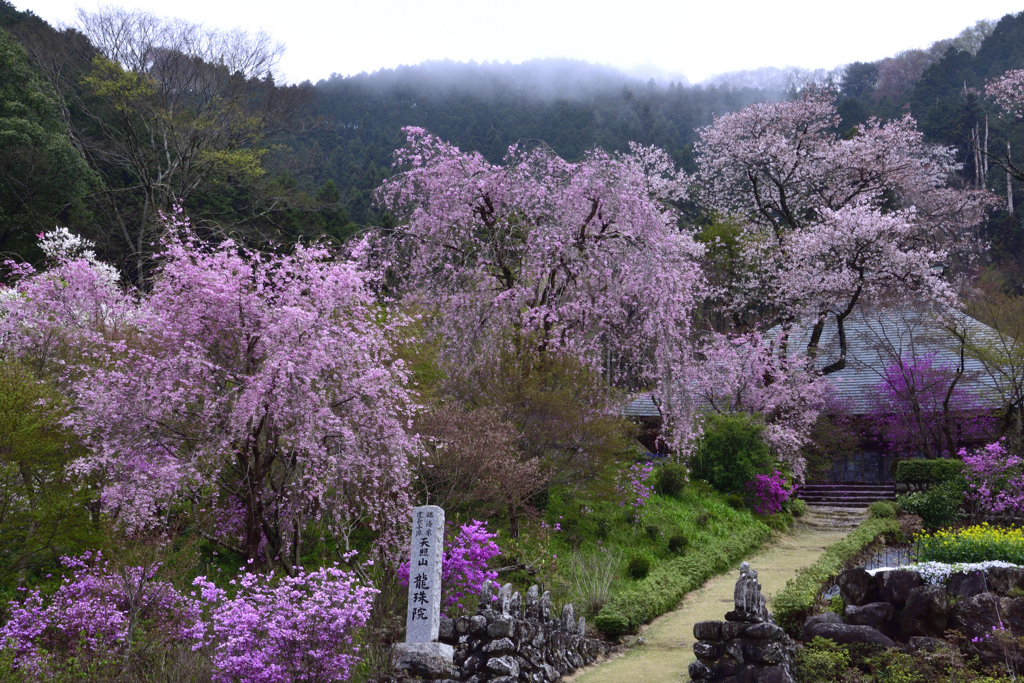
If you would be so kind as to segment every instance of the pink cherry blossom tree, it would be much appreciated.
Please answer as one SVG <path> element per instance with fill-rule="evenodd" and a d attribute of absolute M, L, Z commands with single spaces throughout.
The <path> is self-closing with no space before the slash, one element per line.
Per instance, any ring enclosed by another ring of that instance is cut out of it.
<path fill-rule="evenodd" d="M 0 331 L 12 352 L 38 361 L 55 356 L 76 408 L 66 421 L 89 445 L 91 453 L 74 464 L 75 470 L 101 480 L 102 506 L 128 532 L 159 524 L 184 504 L 198 530 L 209 540 L 260 564 L 273 563 L 293 574 L 301 556 L 304 533 L 312 522 L 334 535 L 345 551 L 355 529 L 370 528 L 378 535 L 382 548 L 397 547 L 407 509 L 408 458 L 418 447 L 405 428 L 411 401 L 401 363 L 394 361 L 377 305 L 366 286 L 366 276 L 351 262 L 337 259 L 322 246 L 297 246 L 291 254 L 249 252 L 228 241 L 213 247 L 198 241 L 182 217 L 168 219 L 168 237 L 150 293 L 124 293 L 87 259 L 68 256 L 38 275 L 21 268 L 15 287 L 0 298 Z"/>
<path fill-rule="evenodd" d="M 1008 70 L 1001 76 L 986 83 L 985 91 L 987 96 L 992 99 L 1003 112 L 1019 122 L 1024 116 L 1024 69 Z M 989 153 L 987 143 L 983 150 L 978 148 L 978 152 L 985 154 L 987 158 L 1007 172 L 1008 211 L 1013 212 L 1012 191 L 1012 179 L 1024 180 L 1024 167 L 1019 160 L 1014 162 L 1014 154 L 1008 139 L 1004 151 L 1001 145 L 994 147 L 1000 151 Z M 1020 156 L 1019 149 L 1017 154 L 1018 160 Z"/>
<path fill-rule="evenodd" d="M 418 128 L 407 128 L 407 145 L 396 152 L 396 164 L 401 170 L 377 191 L 378 202 L 397 217 L 398 228 L 379 232 L 361 253 L 374 255 L 394 295 L 430 314 L 433 333 L 443 340 L 448 371 L 494 362 L 498 354 L 528 343 L 544 354 L 568 353 L 603 371 L 613 382 L 625 385 L 657 385 L 675 427 L 675 442 L 683 443 L 689 427 L 688 405 L 676 397 L 690 358 L 691 314 L 703 280 L 696 261 L 703 249 L 678 225 L 678 215 L 669 202 L 683 197 L 688 182 L 661 150 L 634 146 L 629 155 L 611 155 L 595 149 L 578 163 L 568 163 L 543 146 L 513 145 L 502 166 L 490 164 L 478 154 L 463 152 Z"/>
<path fill-rule="evenodd" d="M 1019 119 L 1024 118 L 1024 69 L 1008 70 L 1000 77 L 993 79 L 986 84 L 986 94 L 991 98 L 1006 112 Z"/>
<path fill-rule="evenodd" d="M 697 147 L 699 196 L 710 208 L 743 220 L 743 264 L 720 297 L 747 325 L 762 320 L 788 325 L 807 319 L 814 325 L 808 351 L 814 357 L 825 325 L 830 319 L 837 325 L 840 350 L 837 360 L 821 370 L 826 374 L 843 369 L 848 354 L 844 322 L 858 305 L 912 297 L 942 304 L 952 303 L 952 291 L 942 270 L 971 255 L 977 245 L 975 232 L 991 199 L 986 192 L 949 186 L 949 179 L 959 168 L 953 149 L 927 146 L 910 115 L 884 124 L 872 118 L 849 139 L 838 139 L 832 131 L 839 120 L 831 94 L 811 90 L 795 101 L 757 104 L 716 119 L 715 123 L 703 129 Z"/>
<path fill-rule="evenodd" d="M 830 394 L 831 385 L 805 363 L 778 352 L 778 340 L 753 332 L 734 336 L 710 334 L 699 349 L 704 363 L 692 374 L 694 391 L 703 406 L 717 413 L 748 412 L 762 414 L 766 426 L 763 436 L 776 458 L 786 466 L 797 481 L 803 481 L 805 465 L 801 450 L 807 443 L 812 429 Z"/>

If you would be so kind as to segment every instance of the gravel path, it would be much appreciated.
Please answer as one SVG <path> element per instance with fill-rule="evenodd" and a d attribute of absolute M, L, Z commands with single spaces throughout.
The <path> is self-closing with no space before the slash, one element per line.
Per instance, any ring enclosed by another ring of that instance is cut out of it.
<path fill-rule="evenodd" d="M 723 619 L 725 612 L 731 609 L 736 570 L 710 579 L 701 588 L 686 596 L 677 609 L 658 618 L 643 628 L 626 653 L 581 671 L 563 680 L 575 683 L 677 683 L 688 680 L 687 667 L 692 660 L 693 626 L 698 621 Z M 863 519 L 863 511 L 828 508 L 818 508 L 810 511 L 788 534 L 781 536 L 769 547 L 747 560 L 758 573 L 758 577 L 771 608 L 771 599 L 799 569 L 813 563 L 829 545 L 839 540 Z"/>

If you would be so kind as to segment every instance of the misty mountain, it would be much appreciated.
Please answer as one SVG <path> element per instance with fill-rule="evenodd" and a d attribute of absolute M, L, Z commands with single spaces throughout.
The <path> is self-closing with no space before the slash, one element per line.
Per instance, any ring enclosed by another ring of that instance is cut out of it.
<path fill-rule="evenodd" d="M 542 59 L 520 63 L 432 61 L 346 77 L 336 74 L 317 83 L 318 88 L 327 91 L 339 87 L 350 87 L 377 94 L 400 93 L 410 97 L 443 99 L 458 95 L 467 95 L 482 99 L 520 97 L 528 101 L 582 101 L 626 87 L 636 89 L 643 87 L 645 81 L 608 66 L 567 59 Z"/>
<path fill-rule="evenodd" d="M 594 147 L 623 152 L 632 141 L 664 148 L 683 169 L 693 170 L 693 147 L 701 129 L 719 116 L 753 103 L 794 97 L 809 86 L 833 88 L 842 120 L 835 133 L 846 136 L 871 116 L 887 120 L 911 112 L 929 141 L 956 146 L 964 163 L 963 182 L 982 184 L 998 193 L 1006 194 L 1005 175 L 979 167 L 970 144 L 987 129 L 992 149 L 1010 144 L 1016 154 L 1024 154 L 1024 134 L 999 114 L 983 94 L 985 81 L 1012 68 L 1024 68 L 1024 17 L 1024 13 L 992 22 L 983 21 L 923 50 L 913 49 L 873 62 L 857 62 L 830 70 L 767 67 L 723 74 L 696 85 L 643 66 L 628 72 L 576 60 L 548 59 L 520 63 L 436 61 L 350 76 L 334 75 L 319 82 L 295 86 L 310 97 L 295 121 L 270 141 L 261 160 L 260 191 L 270 209 L 252 210 L 251 188 L 243 188 L 229 173 L 216 191 L 194 198 L 186 207 L 194 217 L 231 229 L 248 220 L 259 233 L 279 240 L 320 230 L 341 239 L 361 226 L 390 220 L 373 208 L 371 193 L 391 172 L 391 153 L 404 142 L 402 127 L 418 125 L 466 150 L 476 151 L 499 164 L 510 146 L 522 140 L 542 140 L 565 159 L 578 160 Z M 46 68 L 39 58 L 68 53 L 74 41 L 88 41 L 77 31 L 55 31 L 30 12 L 19 12 L 6 0 L 0 0 L 0 23 L 18 42 L 44 35 L 46 50 L 28 49 L 40 71 Z M 1003 253 L 1024 253 L 1024 232 L 1017 217 L 995 213 L 990 236 Z M 89 209 L 99 222 L 101 207 Z M 75 106 L 66 111 L 74 119 Z"/>
<path fill-rule="evenodd" d="M 544 140 L 557 154 L 574 161 L 596 146 L 611 151 L 627 150 L 630 141 L 661 146 L 685 167 L 692 163 L 692 147 L 699 127 L 712 123 L 714 116 L 736 110 L 751 103 L 788 97 L 786 91 L 712 85 L 691 86 L 671 81 L 662 84 L 650 77 L 646 81 L 609 67 L 572 60 L 534 60 L 523 64 L 434 62 L 345 77 L 335 75 L 315 85 L 321 127 L 291 141 L 290 153 L 314 162 L 316 179 L 332 179 L 345 193 L 346 209 L 353 220 L 362 223 L 378 220 L 369 201 L 372 190 L 389 173 L 391 152 L 403 142 L 401 127 L 418 125 L 464 149 L 478 151 L 494 163 L 500 162 L 510 146 L 520 140 Z"/>

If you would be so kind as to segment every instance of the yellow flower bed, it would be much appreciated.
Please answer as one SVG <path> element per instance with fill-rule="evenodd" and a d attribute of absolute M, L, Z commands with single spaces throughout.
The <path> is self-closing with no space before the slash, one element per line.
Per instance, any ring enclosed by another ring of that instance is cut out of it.
<path fill-rule="evenodd" d="M 1024 528 L 1016 527 L 999 527 L 983 524 L 955 530 L 943 530 L 932 533 L 923 533 L 915 537 L 919 561 L 935 561 L 949 563 L 979 562 L 999 560 L 1020 565 L 1024 564 Z"/>

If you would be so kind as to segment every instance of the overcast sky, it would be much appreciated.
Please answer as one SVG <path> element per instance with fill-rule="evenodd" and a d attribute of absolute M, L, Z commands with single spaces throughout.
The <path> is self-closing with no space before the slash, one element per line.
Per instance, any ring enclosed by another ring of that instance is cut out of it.
<path fill-rule="evenodd" d="M 324 79 L 334 72 L 345 75 L 437 59 L 519 62 L 535 58 L 567 57 L 626 68 L 650 64 L 669 74 L 680 73 L 696 83 L 716 73 L 767 66 L 832 67 L 853 61 L 870 61 L 954 35 L 979 20 L 1024 11 L 1024 1 L 976 0 L 972 3 L 917 0 L 864 0 L 855 3 L 800 0 L 716 0 L 661 2 L 653 0 L 519 0 L 511 3 L 482 0 L 289 0 L 226 2 L 219 0 L 177 0 L 173 3 L 150 0 L 129 0 L 121 4 L 225 28 L 264 29 L 287 46 L 281 66 L 287 81 Z M 18 9 L 29 9 L 51 23 L 73 23 L 77 6 L 95 10 L 98 4 L 63 0 L 12 0 Z"/>

